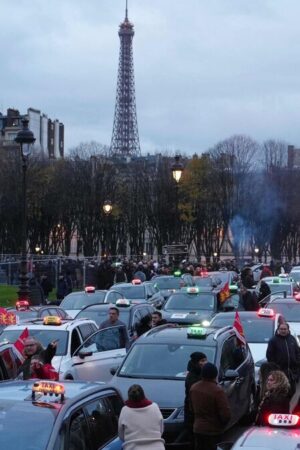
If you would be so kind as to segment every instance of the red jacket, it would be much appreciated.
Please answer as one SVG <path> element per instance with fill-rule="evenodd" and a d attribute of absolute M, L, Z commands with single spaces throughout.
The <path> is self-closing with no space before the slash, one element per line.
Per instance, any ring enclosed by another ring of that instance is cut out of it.
<path fill-rule="evenodd" d="M 58 373 L 51 364 L 44 364 L 39 368 L 35 367 L 34 371 L 31 374 L 31 378 L 45 379 L 47 380 L 58 381 L 59 377 Z"/>

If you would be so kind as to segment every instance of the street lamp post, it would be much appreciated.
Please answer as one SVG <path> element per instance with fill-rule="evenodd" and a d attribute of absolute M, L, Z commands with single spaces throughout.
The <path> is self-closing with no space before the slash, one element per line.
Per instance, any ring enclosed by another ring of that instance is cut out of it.
<path fill-rule="evenodd" d="M 22 122 L 23 127 L 16 135 L 15 142 L 20 144 L 20 148 L 22 161 L 22 238 L 21 251 L 20 274 L 19 278 L 20 280 L 20 284 L 19 288 L 18 295 L 19 300 L 29 300 L 29 292 L 27 272 L 27 249 L 26 247 L 27 241 L 27 188 L 26 177 L 28 161 L 32 146 L 35 141 L 34 134 L 29 130 L 28 125 L 29 122 L 28 119 L 23 119 Z"/>
<path fill-rule="evenodd" d="M 176 183 L 176 207 L 175 228 L 175 242 L 177 242 L 179 238 L 179 214 L 178 205 L 179 201 L 178 188 L 180 180 L 182 176 L 183 170 L 183 166 L 181 162 L 180 163 L 181 155 L 176 155 L 174 159 L 176 161 L 172 164 L 171 168 L 172 176 Z"/>
<path fill-rule="evenodd" d="M 255 247 L 254 250 L 256 258 L 257 262 L 258 260 L 259 248 L 257 247 Z"/>
<path fill-rule="evenodd" d="M 104 247 L 102 250 L 103 255 L 104 257 L 106 256 L 108 252 L 107 251 L 107 225 L 108 217 L 111 213 L 113 208 L 112 203 L 110 200 L 105 200 L 104 204 L 103 205 L 103 210 L 106 217 L 107 215 L 104 225 Z"/>

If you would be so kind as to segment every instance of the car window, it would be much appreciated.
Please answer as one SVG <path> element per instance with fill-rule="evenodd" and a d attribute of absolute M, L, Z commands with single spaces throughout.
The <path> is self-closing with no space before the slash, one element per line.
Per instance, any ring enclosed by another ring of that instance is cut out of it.
<path fill-rule="evenodd" d="M 53 327 L 51 330 L 47 329 L 43 329 L 29 328 L 29 332 L 30 336 L 33 336 L 46 348 L 50 342 L 58 340 L 58 344 L 56 352 L 56 356 L 61 356 L 67 353 L 68 331 L 56 329 L 59 327 Z M 8 342 L 15 343 L 23 331 L 25 327 L 24 328 L 16 329 L 12 330 L 4 329 L 0 336 L 0 342 Z"/>
<path fill-rule="evenodd" d="M 152 280 L 155 284 L 155 285 L 159 290 L 174 289 L 180 289 L 181 285 L 181 278 L 173 277 L 158 277 Z"/>
<path fill-rule="evenodd" d="M 122 293 L 126 299 L 145 299 L 145 286 L 137 286 L 131 285 L 133 286 L 128 285 L 130 286 L 118 286 L 118 291 Z"/>
<path fill-rule="evenodd" d="M 261 317 L 249 317 L 247 318 L 241 315 L 240 316 L 246 340 L 249 343 L 266 343 L 273 337 L 274 331 L 274 323 L 273 319 Z M 226 313 L 225 315 L 221 317 L 215 316 L 211 323 L 211 326 L 218 327 L 232 326 L 234 318 L 231 316 L 226 317 Z"/>
<path fill-rule="evenodd" d="M 76 328 L 72 331 L 71 340 L 71 355 L 75 354 L 74 353 L 81 344 L 81 340 L 79 336 L 78 330 Z"/>
<path fill-rule="evenodd" d="M 80 409 L 73 413 L 70 419 L 69 433 L 69 437 L 68 450 L 87 450 L 91 449 L 88 425 L 84 413 L 82 409 Z"/>
<path fill-rule="evenodd" d="M 269 303 L 268 307 L 273 309 L 276 313 L 280 313 L 284 317 L 286 321 L 291 322 L 300 322 L 300 303 L 295 301 L 294 303 Z"/>
<path fill-rule="evenodd" d="M 168 300 L 163 309 L 166 311 L 171 310 L 177 310 L 175 309 L 182 310 L 213 310 L 215 307 L 215 296 L 212 294 L 200 293 L 202 294 L 189 294 L 182 293 L 178 294 L 173 294 Z"/>
<path fill-rule="evenodd" d="M 115 304 L 118 299 L 122 299 L 123 297 L 123 295 L 122 294 L 118 292 L 112 291 L 113 292 L 108 292 L 106 297 L 105 298 L 105 302 L 108 303 L 113 303 Z"/>
<path fill-rule="evenodd" d="M 84 341 L 95 331 L 91 326 L 91 324 L 83 324 L 78 327 L 83 340 Z"/>
<path fill-rule="evenodd" d="M 113 411 L 109 409 L 109 403 L 107 403 L 103 397 L 87 404 L 84 407 L 88 423 L 91 431 L 92 445 L 91 450 L 96 450 L 102 447 L 106 443 L 111 440 L 117 435 L 118 421 L 116 416 Z"/>
<path fill-rule="evenodd" d="M 220 366 L 223 373 L 225 373 L 225 371 L 230 369 L 233 370 L 237 369 L 242 363 L 245 359 L 245 354 L 242 347 L 238 345 L 236 337 L 231 337 L 225 341 L 222 348 L 221 359 Z"/>
<path fill-rule="evenodd" d="M 6 371 L 6 376 L 5 378 L 9 379 L 13 379 L 16 376 L 14 363 L 12 355 L 9 349 L 8 348 L 3 350 L 0 353 L 0 359 L 5 369 L 4 374 Z"/>
<path fill-rule="evenodd" d="M 184 344 L 136 344 L 134 345 L 124 361 L 120 369 L 119 376 L 123 376 L 159 379 L 185 379 L 187 366 L 191 353 L 196 351 L 200 351 L 206 354 L 209 361 L 214 363 L 215 357 L 215 347 L 204 346 L 200 341 L 197 346 Z"/>
<path fill-rule="evenodd" d="M 85 341 L 80 350 L 88 352 L 93 352 L 93 353 L 105 351 L 113 350 L 125 347 L 125 343 L 124 334 L 122 330 L 126 327 L 114 327 L 98 331 Z"/>
<path fill-rule="evenodd" d="M 99 292 L 95 292 L 90 294 L 82 293 L 74 293 L 70 294 L 63 299 L 60 305 L 63 309 L 68 310 L 81 309 L 85 306 L 96 303 L 102 303 L 104 300 L 105 296 L 105 292 Z"/>

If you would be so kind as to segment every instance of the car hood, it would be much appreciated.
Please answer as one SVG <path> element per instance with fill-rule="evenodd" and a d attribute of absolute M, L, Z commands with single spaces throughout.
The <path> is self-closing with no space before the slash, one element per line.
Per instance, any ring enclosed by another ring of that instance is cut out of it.
<path fill-rule="evenodd" d="M 138 384 L 142 386 L 145 392 L 146 397 L 158 404 L 160 408 L 176 408 L 184 406 L 184 380 L 181 379 L 177 380 L 172 380 L 133 378 L 120 377 L 115 375 L 109 384 L 118 388 L 121 392 L 124 399 L 126 399 L 128 395 L 128 390 L 131 385 Z"/>
<path fill-rule="evenodd" d="M 200 323 L 204 320 L 206 320 L 210 321 L 216 312 L 212 311 L 185 311 L 171 310 L 166 311 L 168 312 L 163 312 L 163 318 L 167 320 L 168 322 L 185 323 L 189 323 L 191 324 L 196 323 Z"/>

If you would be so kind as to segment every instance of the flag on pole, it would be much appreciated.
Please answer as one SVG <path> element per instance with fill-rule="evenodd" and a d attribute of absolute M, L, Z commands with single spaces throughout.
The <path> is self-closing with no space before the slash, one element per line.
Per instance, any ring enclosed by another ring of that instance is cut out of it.
<path fill-rule="evenodd" d="M 219 294 L 220 302 L 220 303 L 224 303 L 230 296 L 230 293 L 229 282 L 226 282 L 226 283 L 222 289 L 221 289 Z"/>
<path fill-rule="evenodd" d="M 234 320 L 233 327 L 236 331 L 238 340 L 239 340 L 240 344 L 245 346 L 246 345 L 246 341 L 243 328 L 240 317 L 238 313 L 238 311 L 236 311 Z"/>
<path fill-rule="evenodd" d="M 14 344 L 14 345 L 21 354 L 23 354 L 24 346 L 24 340 L 29 337 L 29 335 L 28 328 L 25 328 L 17 340 Z"/>

